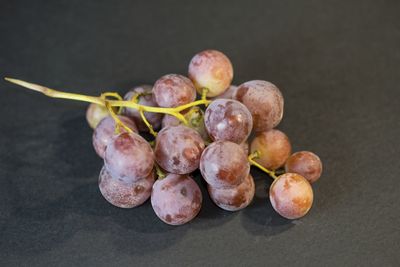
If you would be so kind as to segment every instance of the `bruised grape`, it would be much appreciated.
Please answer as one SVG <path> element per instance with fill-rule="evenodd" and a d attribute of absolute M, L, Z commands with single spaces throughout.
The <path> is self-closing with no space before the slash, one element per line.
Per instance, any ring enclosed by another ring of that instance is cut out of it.
<path fill-rule="evenodd" d="M 285 166 L 285 171 L 292 173 L 297 173 L 301 175 L 305 178 L 311 183 L 315 182 L 320 178 L 322 171 L 322 163 L 319 157 L 315 154 L 311 152 L 307 151 L 300 151 L 302 152 L 297 152 L 291 155 L 287 160 Z"/>
<path fill-rule="evenodd" d="M 196 90 L 191 80 L 184 76 L 176 74 L 169 74 L 163 76 L 157 80 L 153 88 L 153 93 L 156 101 L 159 106 L 169 108 L 176 107 L 182 105 L 187 104 L 194 101 L 196 97 Z"/>
<path fill-rule="evenodd" d="M 109 115 L 107 108 L 104 106 L 99 105 L 94 103 L 91 103 L 88 107 L 86 113 L 86 118 L 89 125 L 92 129 L 95 129 L 101 120 Z"/>

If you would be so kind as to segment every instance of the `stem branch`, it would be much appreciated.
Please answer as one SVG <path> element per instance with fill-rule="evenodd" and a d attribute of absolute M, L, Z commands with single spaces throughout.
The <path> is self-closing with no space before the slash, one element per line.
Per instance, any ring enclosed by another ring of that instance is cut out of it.
<path fill-rule="evenodd" d="M 250 163 L 250 164 L 255 166 L 260 169 L 266 173 L 275 180 L 276 179 L 278 178 L 273 170 L 269 170 L 261 165 L 252 159 L 260 158 L 260 152 L 258 151 L 256 151 L 254 152 L 248 156 L 248 160 Z"/>

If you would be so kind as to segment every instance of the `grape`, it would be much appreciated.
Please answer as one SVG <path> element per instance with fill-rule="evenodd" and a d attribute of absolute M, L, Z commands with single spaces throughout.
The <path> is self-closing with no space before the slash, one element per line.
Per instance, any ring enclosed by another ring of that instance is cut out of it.
<path fill-rule="evenodd" d="M 203 140 L 199 134 L 194 130 L 188 127 L 181 125 L 176 126 L 169 126 L 161 130 L 157 135 L 155 147 L 155 158 L 157 162 L 162 168 L 171 173 L 182 174 L 186 174 L 194 171 L 199 165 L 201 153 L 203 152 L 205 145 Z"/>
<path fill-rule="evenodd" d="M 132 208 L 138 206 L 142 204 L 150 197 L 151 193 L 152 186 L 155 178 L 154 171 L 150 172 L 150 173 L 147 177 L 134 181 L 130 179 L 126 179 L 116 178 L 111 175 L 105 167 L 103 167 L 100 173 L 99 180 L 99 186 L 101 193 L 106 200 L 113 205 L 122 208 Z"/>
<path fill-rule="evenodd" d="M 202 175 L 206 182 L 215 188 L 220 188 L 233 187 L 241 184 L 248 174 L 250 170 L 250 166 L 245 153 L 241 146 L 235 143 L 227 141 L 218 141 L 210 144 L 202 153 L 200 163 L 200 170 Z"/>
<path fill-rule="evenodd" d="M 248 109 L 238 101 L 226 99 L 217 99 L 208 106 L 206 110 L 204 120 L 207 131 L 211 138 L 216 141 L 231 141 L 239 144 L 245 141 L 251 133 L 252 127 L 252 116 Z"/>
<path fill-rule="evenodd" d="M 285 171 L 292 173 L 297 173 L 301 175 L 305 178 L 311 183 L 313 183 L 319 179 L 321 175 L 322 171 L 322 163 L 319 157 L 315 154 L 311 152 L 307 151 L 300 151 L 302 152 L 297 152 L 291 155 L 287 160 L 285 166 Z"/>
<path fill-rule="evenodd" d="M 190 79 L 192 80 L 196 87 L 197 90 L 201 95 L 203 87 L 208 89 L 207 96 L 210 97 L 214 97 L 221 94 L 229 87 L 231 82 L 233 78 L 233 68 L 231 63 L 228 57 L 222 53 L 218 51 L 214 50 L 205 50 L 195 55 L 190 62 L 188 71 Z"/>
<path fill-rule="evenodd" d="M 244 151 L 246 155 L 249 155 L 249 143 L 246 141 L 241 144 L 240 145 Z"/>
<path fill-rule="evenodd" d="M 181 225 L 190 221 L 199 213 L 202 203 L 202 195 L 199 187 L 193 179 L 187 175 L 170 174 L 162 179 L 157 180 L 154 184 L 151 195 L 151 202 L 153 209 L 158 217 L 164 222 L 171 225 Z"/>
<path fill-rule="evenodd" d="M 101 120 L 109 115 L 106 107 L 93 103 L 91 103 L 88 107 L 86 113 L 86 118 L 89 125 L 92 129 L 95 129 L 98 124 Z"/>
<path fill-rule="evenodd" d="M 152 92 L 152 85 L 143 85 L 135 87 L 128 92 L 123 98 L 127 101 L 131 101 L 135 94 L 143 94 L 138 97 L 138 104 L 145 106 L 158 107 L 158 105 L 155 100 L 154 96 Z M 144 123 L 138 110 L 134 108 L 129 108 L 125 107 L 122 112 L 126 116 L 132 118 L 138 127 L 140 131 L 148 132 L 149 130 L 145 123 Z M 145 117 L 152 126 L 154 130 L 158 130 L 161 125 L 161 121 L 164 115 L 160 113 L 148 112 L 144 112 Z"/>
<path fill-rule="evenodd" d="M 253 118 L 254 130 L 257 132 L 265 131 L 273 128 L 277 126 L 283 117 L 284 99 L 279 89 L 271 83 L 259 80 L 253 80 L 241 84 L 232 98 L 235 99 L 243 103 L 250 111 Z"/>
<path fill-rule="evenodd" d="M 253 160 L 265 167 L 265 168 L 274 170 L 284 165 L 291 152 L 291 145 L 289 139 L 283 132 L 273 129 L 268 131 L 260 133 L 254 138 L 251 144 L 251 153 L 258 151 L 260 152 L 260 157 Z"/>
<path fill-rule="evenodd" d="M 144 138 L 135 133 L 122 133 L 111 140 L 106 148 L 104 160 L 106 167 L 112 176 L 123 179 L 129 179 L 129 181 L 136 181 L 144 177 L 147 177 L 152 170 L 154 165 L 154 156 L 152 148 Z"/>
<path fill-rule="evenodd" d="M 234 85 L 230 85 L 232 86 L 229 86 L 227 90 L 223 93 L 222 94 L 217 96 L 211 99 L 214 99 L 212 100 L 221 99 L 234 99 L 233 97 L 235 94 L 238 87 Z"/>
<path fill-rule="evenodd" d="M 107 116 L 102 120 L 100 122 L 95 129 L 93 133 L 92 140 L 94 148 L 97 154 L 103 159 L 106 147 L 113 137 L 116 135 L 115 130 L 116 125 L 114 120 L 111 116 Z M 117 116 L 121 121 L 134 132 L 138 132 L 137 128 L 135 124 L 132 120 L 127 117 L 123 116 Z M 124 128 L 120 127 L 121 133 L 126 132 Z"/>
<path fill-rule="evenodd" d="M 269 191 L 269 195 L 272 206 L 280 215 L 288 219 L 296 219 L 301 217 L 305 215 L 310 209 L 312 205 L 313 201 L 313 191 L 311 187 L 309 182 L 302 176 L 298 174 L 292 173 L 285 173 L 277 178 L 272 184 Z"/>
<path fill-rule="evenodd" d="M 164 76 L 157 80 L 154 86 L 153 91 L 154 96 L 156 101 L 160 107 L 165 107 L 169 108 L 176 107 L 182 105 L 187 104 L 194 101 L 196 97 L 196 91 L 194 86 L 191 80 L 184 76 L 176 74 L 169 74 Z"/>
<path fill-rule="evenodd" d="M 255 186 L 253 178 L 249 173 L 246 177 L 242 183 L 235 187 L 229 188 L 215 188 L 208 184 L 208 191 L 212 200 L 216 205 L 225 210 L 232 211 L 236 211 L 244 208 L 248 206 L 251 202 L 254 196 L 255 192 Z"/>

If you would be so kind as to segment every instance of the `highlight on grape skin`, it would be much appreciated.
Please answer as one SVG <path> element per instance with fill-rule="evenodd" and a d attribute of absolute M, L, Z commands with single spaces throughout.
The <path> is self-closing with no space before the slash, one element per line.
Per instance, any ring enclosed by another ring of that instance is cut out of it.
<path fill-rule="evenodd" d="M 176 107 L 182 105 L 187 104 L 194 101 L 196 97 L 196 90 L 191 80 L 184 76 L 177 74 L 169 74 L 163 76 L 155 82 L 153 89 L 153 93 L 157 104 L 161 107 L 169 108 Z"/>
<path fill-rule="evenodd" d="M 109 116 L 108 109 L 107 111 L 106 107 L 93 103 L 90 103 L 88 107 L 86 113 L 86 118 L 89 125 L 92 129 L 95 129 L 101 120 L 108 116 Z"/>
<path fill-rule="evenodd" d="M 269 197 L 273 208 L 277 212 L 282 216 L 288 219 L 297 219 L 307 214 L 311 207 L 313 202 L 313 191 L 311 187 L 309 182 L 302 176 L 298 174 L 294 173 L 285 173 L 277 178 L 270 187 L 269 193 Z"/>
<path fill-rule="evenodd" d="M 230 85 L 233 78 L 233 68 L 231 63 L 228 57 L 221 52 L 216 50 L 206 50 L 197 54 L 191 59 L 188 72 L 189 74 L 189 78 L 192 80 L 196 87 L 197 90 L 201 95 L 203 88 L 208 88 L 207 97 L 214 97 L 223 93 Z"/>
<path fill-rule="evenodd" d="M 196 217 L 200 210 L 202 205 L 202 195 L 199 187 L 195 181 L 191 177 L 187 175 L 170 174 L 162 179 L 157 180 L 154 184 L 151 195 L 151 203 L 154 211 L 159 218 L 164 222 L 171 225 L 181 225 L 190 221 L 195 217 Z"/>
<path fill-rule="evenodd" d="M 171 173 L 182 174 L 187 174 L 196 170 L 199 166 L 201 155 L 205 147 L 204 141 L 198 132 L 193 129 L 182 125 L 172 126 L 164 128 L 158 133 L 154 150 L 156 162 L 165 170 Z"/>
<path fill-rule="evenodd" d="M 316 182 L 320 177 L 322 173 L 322 163 L 319 157 L 315 154 L 311 152 L 307 151 L 301 151 L 293 154 L 288 158 L 285 164 L 285 172 L 297 173 L 301 175 L 305 178 L 311 183 Z"/>
<path fill-rule="evenodd" d="M 200 171 L 205 181 L 212 186 L 216 188 L 224 188 L 237 186 L 243 182 L 243 181 L 249 173 L 250 167 L 247 157 L 242 147 L 235 143 L 227 141 L 218 141 L 210 144 L 202 153 L 200 163 Z"/>
<path fill-rule="evenodd" d="M 149 175 L 153 168 L 154 164 L 154 156 L 152 148 L 144 138 L 135 133 L 122 133 L 114 138 L 106 147 L 104 162 L 106 167 L 112 176 L 119 178 L 123 180 L 136 181 Z"/>
<path fill-rule="evenodd" d="M 291 145 L 288 137 L 281 131 L 274 129 L 268 131 L 260 133 L 254 138 L 251 144 L 251 153 L 258 151 L 260 152 L 260 157 L 254 159 L 257 163 L 261 164 L 264 168 L 275 170 L 283 166 L 291 153 Z"/>
<path fill-rule="evenodd" d="M 151 194 L 151 190 L 155 180 L 155 175 L 153 170 L 147 177 L 134 181 L 135 180 L 123 179 L 117 178 L 111 175 L 105 167 L 103 167 L 100 173 L 99 178 L 99 188 L 101 193 L 106 200 L 113 205 L 117 207 L 124 208 L 131 208 L 136 207 L 142 204 L 149 198 Z"/>
<path fill-rule="evenodd" d="M 216 188 L 209 184 L 208 185 L 208 190 L 210 197 L 215 204 L 219 207 L 225 210 L 230 211 L 237 211 L 243 209 L 249 205 L 253 199 L 255 194 L 255 184 L 252 176 L 249 173 L 245 179 L 244 179 L 242 183 L 236 186 L 227 188 Z"/>
<path fill-rule="evenodd" d="M 260 132 L 269 130 L 275 127 L 279 124 L 283 117 L 284 100 L 281 92 L 275 85 L 269 82 L 260 80 L 254 80 L 243 83 L 239 86 L 234 94 L 233 98 L 243 103 L 248 108 L 252 115 L 253 121 L 253 130 L 256 132 Z"/>
<path fill-rule="evenodd" d="M 100 122 L 95 129 L 92 136 L 92 143 L 95 150 L 98 155 L 102 158 L 104 158 L 105 151 L 107 146 L 111 141 L 117 134 L 115 130 L 116 125 L 115 121 L 111 116 L 107 116 L 102 120 Z M 119 115 L 118 118 L 129 128 L 134 132 L 139 132 L 135 124 L 132 120 L 125 116 Z M 119 128 L 120 133 L 124 133 L 127 131 L 122 127 Z"/>
<path fill-rule="evenodd" d="M 253 122 L 251 114 L 247 108 L 241 103 L 235 100 L 223 99 L 216 99 L 207 108 L 205 112 L 204 120 L 207 131 L 212 140 L 217 141 L 231 141 L 240 144 L 246 141 L 251 132 L 253 126 Z"/>

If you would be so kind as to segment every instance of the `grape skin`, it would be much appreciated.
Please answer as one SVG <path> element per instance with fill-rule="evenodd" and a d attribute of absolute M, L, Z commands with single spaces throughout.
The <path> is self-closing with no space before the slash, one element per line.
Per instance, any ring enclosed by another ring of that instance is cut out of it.
<path fill-rule="evenodd" d="M 281 92 L 275 85 L 269 82 L 260 80 L 254 80 L 243 83 L 236 91 L 233 98 L 243 103 L 251 112 L 253 119 L 254 131 L 259 132 L 266 131 L 277 126 L 282 119 L 284 106 L 284 100 Z"/>
<path fill-rule="evenodd" d="M 272 184 L 269 191 L 269 195 L 272 206 L 280 215 L 288 219 L 296 219 L 304 216 L 310 209 L 312 205 L 313 201 L 313 191 L 311 187 L 309 182 L 302 176 L 298 174 L 294 173 L 285 173 L 277 178 Z"/>
<path fill-rule="evenodd" d="M 244 151 L 246 155 L 249 155 L 249 143 L 246 141 L 241 144 L 240 145 Z"/>
<path fill-rule="evenodd" d="M 169 108 L 176 107 L 182 105 L 187 104 L 194 101 L 196 97 L 196 90 L 191 80 L 184 76 L 176 74 L 169 74 L 163 76 L 157 80 L 153 88 L 153 93 L 156 101 L 159 106 Z"/>
<path fill-rule="evenodd" d="M 135 133 L 123 133 L 113 138 L 106 148 L 104 160 L 106 167 L 112 176 L 128 181 L 136 181 L 149 175 L 153 168 L 154 164 L 154 156 L 152 148 L 144 138 Z"/>
<path fill-rule="evenodd" d="M 301 175 L 305 178 L 311 183 L 313 183 L 319 179 L 321 175 L 322 171 L 322 163 L 319 157 L 315 154 L 311 152 L 307 151 L 301 151 L 293 154 L 288 158 L 285 164 L 285 172 L 297 173 Z"/>
<path fill-rule="evenodd" d="M 107 111 L 106 107 L 93 103 L 91 103 L 88 107 L 86 113 L 86 118 L 89 125 L 92 129 L 95 129 L 101 120 L 103 119 L 109 115 L 108 110 Z"/>
<path fill-rule="evenodd" d="M 139 93 L 140 94 L 145 94 L 138 97 L 138 104 L 145 106 L 158 107 L 158 105 L 152 92 L 152 85 L 142 85 L 133 88 L 124 96 L 124 100 L 131 101 L 135 94 Z M 149 130 L 145 123 L 144 123 L 138 110 L 134 108 L 129 108 L 125 107 L 122 111 L 122 114 L 134 120 L 139 130 L 144 132 L 148 132 Z M 144 112 L 145 117 L 152 126 L 154 130 L 158 130 L 161 126 L 161 122 L 163 118 L 163 113 L 148 112 Z"/>
<path fill-rule="evenodd" d="M 200 160 L 200 158 L 205 146 L 204 141 L 197 131 L 182 125 L 176 126 L 169 126 L 163 129 L 158 133 L 154 150 L 155 154 L 155 158 L 157 162 L 162 168 L 171 173 L 182 174 L 186 174 L 192 172 L 198 168 Z"/>
<path fill-rule="evenodd" d="M 208 88 L 207 97 L 214 97 L 223 93 L 230 85 L 233 78 L 233 68 L 231 63 L 228 57 L 221 52 L 216 50 L 205 50 L 195 55 L 191 60 L 188 71 L 189 77 L 193 82 L 197 90 L 201 95 L 203 88 Z"/>
<path fill-rule="evenodd" d="M 211 185 L 208 185 L 208 190 L 210 197 L 216 205 L 225 210 L 230 211 L 235 211 L 246 208 L 250 204 L 254 197 L 255 191 L 255 184 L 252 176 L 249 173 L 242 183 L 235 187 L 229 188 L 215 188 Z"/>
<path fill-rule="evenodd" d="M 199 213 L 202 203 L 202 195 L 199 187 L 195 181 L 191 177 L 187 175 L 170 174 L 162 179 L 157 180 L 154 184 L 151 195 L 151 202 L 153 209 L 158 217 L 164 222 L 171 225 L 181 225 L 190 221 Z"/>
<path fill-rule="evenodd" d="M 103 159 L 106 147 L 112 139 L 116 135 L 115 130 L 116 125 L 114 120 L 111 116 L 107 116 L 102 120 L 100 122 L 95 129 L 93 133 L 92 140 L 93 145 L 96 152 Z M 132 120 L 125 116 L 118 116 L 118 118 L 128 127 L 135 132 L 139 132 L 135 124 Z M 120 128 L 121 133 L 127 131 L 121 126 Z"/>
<path fill-rule="evenodd" d="M 253 126 L 252 116 L 248 109 L 241 103 L 235 100 L 223 99 L 218 99 L 211 102 L 211 104 L 207 107 L 204 118 L 206 128 L 208 133 L 212 140 L 217 141 L 231 141 L 240 144 L 246 140 L 250 134 Z"/>
<path fill-rule="evenodd" d="M 154 183 L 155 177 L 154 171 L 150 172 L 150 173 L 147 177 L 134 181 L 123 180 L 112 176 L 104 166 L 100 172 L 99 179 L 99 188 L 101 193 L 106 200 L 113 205 L 122 208 L 131 208 L 136 207 L 142 204 L 149 198 L 151 194 L 151 190 Z"/>
<path fill-rule="evenodd" d="M 253 159 L 264 167 L 268 169 L 274 170 L 284 165 L 287 159 L 291 153 L 291 145 L 289 140 L 287 136 L 283 132 L 273 129 L 268 131 L 260 133 L 255 137 L 251 143 L 251 153 L 258 151 L 260 152 L 260 157 Z"/>
<path fill-rule="evenodd" d="M 227 90 L 223 93 L 213 98 L 212 99 L 212 100 L 221 99 L 235 99 L 233 98 L 235 94 L 237 89 L 238 89 L 238 86 L 234 85 L 230 85 Z"/>
<path fill-rule="evenodd" d="M 241 146 L 235 143 L 227 141 L 218 141 L 210 144 L 202 153 L 200 161 L 200 170 L 202 175 L 206 182 L 215 188 L 223 188 L 239 186 L 250 172 L 250 166 L 245 153 Z"/>

